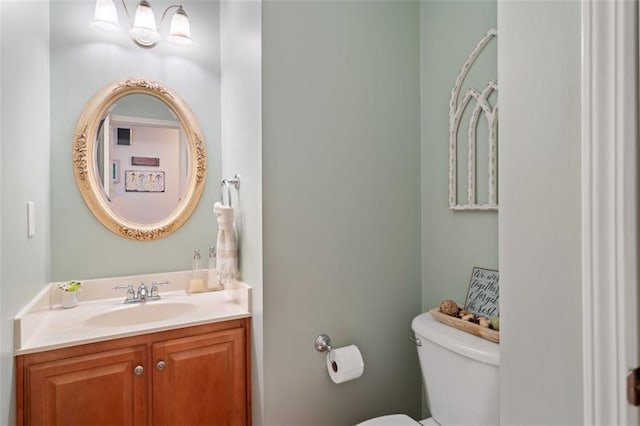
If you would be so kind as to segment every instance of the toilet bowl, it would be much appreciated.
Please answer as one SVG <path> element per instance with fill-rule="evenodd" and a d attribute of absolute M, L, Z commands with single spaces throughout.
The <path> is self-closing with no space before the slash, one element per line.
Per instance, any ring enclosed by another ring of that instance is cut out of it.
<path fill-rule="evenodd" d="M 366 421 L 358 424 L 356 426 L 428 426 L 441 426 L 432 418 L 428 418 L 419 422 L 406 415 L 402 414 L 395 414 L 393 415 L 388 415 L 375 418 Z"/>
<path fill-rule="evenodd" d="M 499 425 L 499 366 L 500 362 L 499 345 L 436 321 L 430 313 L 424 313 L 417 316 L 412 322 L 427 399 L 427 405 L 432 416 L 419 422 L 404 414 L 395 414 L 374 418 L 358 424 L 357 426 L 404 426 L 495 425 Z"/>

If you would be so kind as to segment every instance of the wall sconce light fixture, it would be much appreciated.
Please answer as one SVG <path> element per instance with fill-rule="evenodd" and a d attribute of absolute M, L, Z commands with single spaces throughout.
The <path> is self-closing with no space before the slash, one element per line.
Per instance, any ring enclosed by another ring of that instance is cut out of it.
<path fill-rule="evenodd" d="M 124 0 L 121 1 L 130 23 L 129 35 L 134 42 L 139 46 L 145 48 L 151 48 L 157 45 L 162 38 L 156 27 L 155 16 L 148 0 L 141 0 L 137 6 L 133 23 L 131 23 L 131 17 Z M 169 32 L 167 36 L 167 41 L 180 45 L 191 45 L 192 43 L 189 20 L 186 13 L 181 5 L 171 5 L 164 10 L 161 17 L 159 25 L 161 25 L 167 13 L 170 9 L 177 8 L 172 18 Z M 89 24 L 91 28 L 103 31 L 120 31 L 123 29 L 119 26 L 116 5 L 114 0 L 97 0 L 95 9 L 94 18 Z"/>

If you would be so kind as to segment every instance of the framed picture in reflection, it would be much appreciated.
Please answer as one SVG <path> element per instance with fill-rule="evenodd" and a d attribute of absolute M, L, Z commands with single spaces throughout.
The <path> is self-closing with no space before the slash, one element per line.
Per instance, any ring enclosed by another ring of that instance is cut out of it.
<path fill-rule="evenodd" d="M 129 170 L 125 170 L 125 192 L 165 192 L 165 171 L 160 171 Z"/>

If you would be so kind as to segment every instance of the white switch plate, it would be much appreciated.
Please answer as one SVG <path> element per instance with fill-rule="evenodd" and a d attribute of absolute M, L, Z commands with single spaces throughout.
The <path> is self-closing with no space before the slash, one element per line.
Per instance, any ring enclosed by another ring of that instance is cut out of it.
<path fill-rule="evenodd" d="M 34 236 L 35 232 L 35 203 L 33 202 L 27 202 L 27 234 L 28 238 L 30 238 Z"/>

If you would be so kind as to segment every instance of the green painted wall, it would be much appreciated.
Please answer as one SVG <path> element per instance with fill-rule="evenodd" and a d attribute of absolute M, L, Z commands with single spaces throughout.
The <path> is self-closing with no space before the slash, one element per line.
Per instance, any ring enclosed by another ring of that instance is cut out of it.
<path fill-rule="evenodd" d="M 402 412 L 418 418 L 420 411 L 420 376 L 416 351 L 408 338 L 412 318 L 420 312 L 420 247 L 419 30 L 419 3 L 390 1 L 361 2 L 327 1 L 292 2 L 268 1 L 263 4 L 263 161 L 265 425 L 351 425 L 374 416 Z M 316 335 L 327 332 L 336 346 L 357 344 L 363 355 L 366 370 L 360 379 L 336 386 L 327 375 L 324 356 L 312 347 Z"/>
<path fill-rule="evenodd" d="M 448 209 L 449 111 L 449 98 L 456 78 L 466 58 L 488 30 L 497 27 L 496 1 L 437 1 L 425 0 L 420 2 L 421 159 L 422 245 L 422 309 L 427 310 L 436 306 L 444 299 L 454 299 L 460 303 L 464 302 L 472 267 L 477 266 L 498 269 L 498 214 L 494 212 L 454 212 Z M 481 91 L 490 79 L 497 79 L 497 45 L 494 39 L 486 48 L 469 74 L 467 82 Z M 487 126 L 481 121 L 478 132 L 479 137 Z M 466 163 L 462 162 L 458 167 L 466 171 Z M 466 126 L 459 132 L 466 135 Z"/>
<path fill-rule="evenodd" d="M 24 304 L 34 296 L 49 279 L 50 230 L 49 225 L 49 64 L 49 2 L 34 2 L 0 2 L 0 73 L 2 77 L 0 87 L 1 96 L 0 106 L 2 126 L 0 130 L 0 201 L 2 208 L 0 227 L 1 242 L 0 285 L 1 340 L 0 389 L 0 425 L 15 425 L 15 388 L 13 349 L 13 317 Z M 26 202 L 35 202 L 36 233 L 33 237 L 27 239 Z"/>

